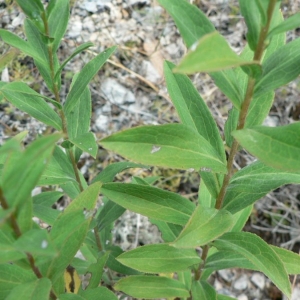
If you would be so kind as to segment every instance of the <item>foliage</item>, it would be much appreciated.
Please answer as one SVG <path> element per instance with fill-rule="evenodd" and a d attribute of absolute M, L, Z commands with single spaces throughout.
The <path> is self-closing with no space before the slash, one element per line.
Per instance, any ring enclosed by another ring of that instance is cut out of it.
<path fill-rule="evenodd" d="M 274 99 L 274 90 L 296 78 L 300 73 L 300 38 L 285 44 L 285 32 L 299 26 L 299 13 L 283 21 L 278 0 L 239 0 L 242 14 L 248 27 L 248 44 L 239 56 L 234 52 L 205 15 L 196 7 L 183 0 L 158 0 L 173 18 L 189 50 L 187 54 L 177 66 L 170 62 L 165 62 L 164 69 L 168 91 L 182 123 L 137 127 L 117 133 L 98 141 L 90 131 L 91 99 L 88 84 L 117 48 L 112 47 L 97 55 L 76 75 L 64 102 L 60 97 L 62 70 L 73 57 L 90 47 L 91 43 L 79 46 L 72 55 L 63 62 L 59 61 L 57 51 L 67 28 L 69 13 L 69 0 L 51 0 L 45 9 L 40 0 L 16 0 L 28 18 L 24 22 L 26 41 L 1 28 L 0 35 L 3 41 L 33 59 L 53 97 L 44 97 L 22 82 L 0 83 L 0 95 L 15 106 L 58 132 L 37 139 L 24 149 L 21 145 L 26 133 L 19 133 L 0 147 L 0 299 L 17 299 L 21 293 L 26 299 L 117 299 L 116 293 L 122 292 L 136 298 L 225 299 L 229 298 L 218 294 L 206 281 L 214 270 L 237 267 L 261 271 L 267 275 L 288 298 L 292 295 L 288 274 L 300 274 L 300 257 L 292 252 L 271 246 L 255 235 L 241 231 L 251 212 L 254 203 L 273 189 L 287 183 L 300 183 L 299 142 L 299 123 L 276 128 L 261 126 Z M 132 183 L 113 183 L 115 175 L 128 168 L 147 168 L 146 164 L 200 172 L 199 203 L 193 203 L 178 194 L 153 187 L 151 180 L 135 178 Z M 161 232 L 165 243 L 144 246 L 125 252 L 116 246 L 107 245 L 105 241 L 112 240 L 111 230 L 115 222 L 126 209 L 148 216 Z M 206 71 L 234 105 L 226 121 L 224 141 L 207 106 L 186 74 L 191 74 Z M 97 156 L 98 143 L 107 149 L 112 150 L 133 161 L 111 164 L 88 183 L 78 170 L 77 163 L 82 153 L 87 152 L 93 157 Z M 257 161 L 234 173 L 233 161 L 241 146 L 257 157 Z M 73 200 L 63 212 L 56 211 L 52 206 L 63 194 Z M 32 197 L 30 192 L 37 186 L 51 186 L 51 190 Z M 87 287 L 81 287 L 78 273 L 91 275 Z M 52 227 L 48 230 L 40 228 L 33 220 L 35 216 Z M 97 209 L 98 194 L 103 194 L 104 205 Z M 104 269 L 119 273 L 118 277 L 106 276 Z M 74 257 L 79 250 L 85 259 Z"/>

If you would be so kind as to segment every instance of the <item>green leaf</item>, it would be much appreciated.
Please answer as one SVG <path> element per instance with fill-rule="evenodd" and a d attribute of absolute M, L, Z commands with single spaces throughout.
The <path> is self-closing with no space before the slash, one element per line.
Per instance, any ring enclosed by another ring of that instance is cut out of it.
<path fill-rule="evenodd" d="M 96 142 L 94 134 L 92 132 L 88 132 L 80 135 L 71 139 L 70 137 L 70 141 L 80 149 L 85 152 L 89 153 L 95 159 L 98 151 L 98 146 Z"/>
<path fill-rule="evenodd" d="M 188 271 L 178 272 L 177 271 L 178 280 L 183 283 L 188 290 L 192 289 L 191 288 L 192 282 L 192 275 L 191 270 L 186 270 Z"/>
<path fill-rule="evenodd" d="M 107 246 L 106 249 L 106 251 L 110 251 L 110 254 L 107 261 L 106 266 L 110 269 L 118 273 L 128 275 L 134 275 L 141 274 L 141 273 L 120 263 L 117 259 L 116 261 L 116 257 L 120 255 L 125 252 L 119 247 L 117 246 Z"/>
<path fill-rule="evenodd" d="M 150 218 L 150 222 L 158 227 L 162 235 L 163 240 L 166 242 L 173 242 L 178 236 L 182 230 L 183 229 L 182 226 L 175 224 L 164 222 L 159 220 L 151 219 Z"/>
<path fill-rule="evenodd" d="M 50 234 L 50 237 L 57 249 L 59 249 L 59 254 L 51 263 L 44 266 L 48 278 L 50 278 L 54 283 L 60 277 L 75 255 L 83 241 L 88 231 L 91 220 L 100 189 L 101 185 L 99 183 L 95 183 L 85 190 L 74 200 L 69 205 L 53 224 Z"/>
<path fill-rule="evenodd" d="M 199 172 L 201 177 L 201 179 L 205 184 L 208 190 L 214 199 L 216 199 L 218 195 L 222 185 L 223 179 L 223 174 L 218 174 L 210 172 L 208 172 L 204 170 L 204 171 Z"/>
<path fill-rule="evenodd" d="M 249 218 L 253 210 L 253 205 L 249 205 L 249 206 L 239 211 L 233 215 L 234 221 L 234 225 L 232 229 L 231 228 L 231 232 L 237 232 L 242 231 L 242 230 L 245 226 L 245 225 Z"/>
<path fill-rule="evenodd" d="M 98 55 L 84 66 L 77 77 L 74 83 L 72 88 L 67 96 L 64 106 L 64 112 L 68 115 L 80 99 L 81 96 L 88 84 L 107 60 L 117 48 L 116 46 L 113 47 L 109 48 L 103 52 Z"/>
<path fill-rule="evenodd" d="M 193 280 L 191 289 L 192 297 L 193 299 L 210 300 L 217 300 L 217 295 L 215 289 L 205 281 L 194 281 Z"/>
<path fill-rule="evenodd" d="M 59 146 L 55 146 L 53 154 L 50 161 L 42 175 L 38 183 L 38 185 L 50 185 L 61 184 L 72 181 L 71 182 L 77 185 L 77 183 L 71 163 L 68 158 L 64 152 Z"/>
<path fill-rule="evenodd" d="M 182 123 L 192 128 L 196 131 L 210 143 L 214 149 L 216 149 L 220 157 L 225 161 L 226 161 L 224 146 L 219 131 L 211 113 L 206 104 L 187 75 L 175 74 L 171 71 L 176 65 L 166 61 L 164 64 L 164 73 L 169 94 L 176 109 Z"/>
<path fill-rule="evenodd" d="M 138 298 L 142 298 L 153 299 L 158 298 L 183 297 L 189 297 L 189 293 L 181 282 L 165 277 L 139 275 L 141 276 L 130 276 L 126 278 L 121 279 L 114 285 L 114 289 L 118 291 L 122 291 L 127 294 L 133 297 Z"/>
<path fill-rule="evenodd" d="M 52 50 L 54 52 L 56 52 L 63 36 L 64 36 L 65 32 L 67 28 L 69 17 L 70 15 L 69 0 L 56 0 L 56 2 L 49 16 L 48 14 L 48 20 L 49 32 L 50 36 L 54 38 Z"/>
<path fill-rule="evenodd" d="M 61 212 L 57 210 L 52 208 L 51 206 L 56 202 L 63 196 L 63 193 L 56 191 L 52 191 L 48 192 L 44 192 L 37 195 L 32 198 L 33 202 L 33 212 L 34 216 L 35 216 L 42 220 L 46 223 L 52 226 L 54 222 L 60 213 Z"/>
<path fill-rule="evenodd" d="M 163 6 L 172 17 L 182 37 L 188 48 L 190 47 L 198 40 L 204 35 L 215 31 L 215 27 L 210 21 L 204 13 L 195 6 L 186 1 L 162 0 L 158 0 L 161 6 Z"/>
<path fill-rule="evenodd" d="M 147 273 L 170 273 L 174 272 L 187 270 L 192 265 L 198 264 L 202 261 L 194 249 L 179 249 L 166 244 L 155 244 L 153 245 L 148 245 L 134 249 L 130 251 L 124 253 L 117 257 L 117 260 L 123 264 L 139 271 Z"/>
<path fill-rule="evenodd" d="M 130 210 L 143 215 L 167 222 L 181 225 L 185 225 L 189 219 L 195 207 L 193 203 L 177 194 L 159 189 L 154 187 L 141 185 L 117 183 L 108 183 L 102 185 L 101 193 L 114 202 Z"/>
<path fill-rule="evenodd" d="M 235 173 L 231 180 L 226 192 L 224 201 L 223 208 L 229 211 L 233 214 L 250 205 L 267 194 L 268 192 L 285 184 L 300 183 L 300 173 L 292 173 L 278 170 L 267 166 L 259 161 L 257 161 Z"/>
<path fill-rule="evenodd" d="M 103 256 L 99 257 L 96 263 L 91 264 L 88 268 L 86 272 L 91 274 L 91 278 L 89 279 L 89 283 L 86 289 L 93 289 L 99 286 L 99 284 L 101 281 L 102 276 L 106 262 L 109 256 L 109 252 L 106 252 Z"/>
<path fill-rule="evenodd" d="M 54 77 L 54 81 L 56 82 L 61 74 L 61 73 L 63 69 L 67 64 L 70 61 L 77 55 L 79 54 L 90 47 L 94 46 L 93 45 L 93 43 L 89 42 L 85 43 L 84 43 L 77 47 L 73 53 L 65 60 L 57 71 Z M 87 87 L 86 89 L 89 91 L 89 90 Z M 74 77 L 73 80 L 75 77 L 74 75 Z M 64 1 L 66 0 L 62 0 Z M 57 7 L 59 7 L 58 5 Z"/>
<path fill-rule="evenodd" d="M 298 27 L 300 27 L 300 12 L 297 13 L 291 16 L 285 20 L 268 33 L 268 37 L 270 38 L 275 35 L 292 30 Z"/>
<path fill-rule="evenodd" d="M 287 297 L 291 297 L 291 286 L 289 280 L 288 275 L 282 262 L 278 256 L 270 246 L 260 238 L 253 234 L 246 232 L 236 232 L 232 233 L 225 233 L 224 235 L 213 242 L 213 246 L 220 250 L 224 250 L 237 252 L 242 255 L 252 263 L 262 272 L 272 280 L 273 282 Z"/>
<path fill-rule="evenodd" d="M 104 287 L 96 287 L 98 288 L 90 289 L 89 289 L 82 291 L 80 295 L 83 297 L 87 300 L 118 300 L 117 296 L 111 291 L 108 288 Z"/>
<path fill-rule="evenodd" d="M 23 53 L 29 56 L 34 58 L 34 59 L 39 61 L 42 62 L 43 60 L 41 57 L 39 52 L 34 48 L 32 48 L 30 44 L 22 39 L 16 35 L 6 30 L 2 29 L 0 29 L 0 36 L 4 42 L 18 49 Z"/>
<path fill-rule="evenodd" d="M 247 25 L 248 31 L 247 36 L 247 40 L 252 50 L 255 51 L 258 43 L 260 34 L 262 27 L 266 25 L 267 19 L 267 12 L 269 4 L 269 0 L 250 1 L 246 0 L 239 0 L 241 12 L 244 18 Z M 276 18 L 277 14 L 279 14 L 280 1 L 277 1 L 272 18 L 272 22 L 270 28 L 271 30 L 275 26 Z"/>
<path fill-rule="evenodd" d="M 44 31 L 44 25 L 43 20 L 42 18 L 45 12 L 44 7 L 41 1 L 39 0 L 15 0 L 22 9 L 27 16 L 32 20 L 39 30 Z"/>
<path fill-rule="evenodd" d="M 117 174 L 129 168 L 142 168 L 149 169 L 149 167 L 145 165 L 133 163 L 131 162 L 116 162 L 118 163 L 113 163 L 109 165 L 95 177 L 92 181 L 92 183 L 99 181 L 103 183 L 105 183 L 112 182 Z"/>
<path fill-rule="evenodd" d="M 273 93 L 275 92 L 269 92 L 267 93 L 259 96 L 255 96 L 252 100 L 248 111 L 244 128 L 252 127 L 254 126 L 261 125 L 265 119 L 268 115 L 272 106 L 275 94 Z M 235 127 L 234 130 L 236 129 Z"/>
<path fill-rule="evenodd" d="M 206 185 L 201 176 L 201 178 L 200 185 L 198 193 L 198 202 L 201 206 L 208 207 L 212 208 L 215 207 L 216 198 L 213 198 Z"/>
<path fill-rule="evenodd" d="M 5 300 L 8 295 L 14 288 L 26 283 L 30 282 L 36 279 L 36 277 L 31 269 L 25 269 L 15 264 L 2 264 L 1 266 L 0 279 L 0 300 Z M 14 299 L 19 299 L 20 295 L 17 295 L 19 296 L 18 297 Z"/>
<path fill-rule="evenodd" d="M 56 250 L 53 245 L 46 230 L 38 229 L 31 229 L 18 238 L 14 245 L 17 250 L 30 253 L 34 255 L 43 256 L 53 257 L 57 255 Z"/>
<path fill-rule="evenodd" d="M 300 142 L 299 138 L 300 122 L 274 128 L 263 126 L 257 126 L 233 132 L 233 135 L 244 148 L 257 157 L 264 163 L 273 167 L 276 168 L 289 171 L 300 171 L 300 163 L 299 156 Z"/>
<path fill-rule="evenodd" d="M 216 151 L 203 137 L 199 135 L 188 126 L 181 124 L 167 124 L 156 126 L 145 126 L 133 128 L 110 136 L 101 140 L 99 144 L 108 149 L 114 151 L 127 158 L 142 163 L 165 167 L 184 169 L 188 169 L 193 168 L 197 170 L 201 168 L 207 168 L 215 172 L 226 172 L 226 168 L 225 164 Z"/>
<path fill-rule="evenodd" d="M 182 231 L 178 237 L 171 245 L 180 248 L 193 248 L 204 245 L 211 241 L 212 241 L 224 233 L 230 230 L 233 224 L 233 217 L 228 211 L 224 210 L 218 210 L 213 208 L 203 207 L 199 205 Z"/>
<path fill-rule="evenodd" d="M 283 263 L 285 268 L 286 269 L 288 274 L 294 275 L 298 275 L 300 272 L 300 258 L 299 254 L 293 252 L 288 250 L 271 245 L 270 246 L 280 259 Z"/>
<path fill-rule="evenodd" d="M 248 61 L 243 59 L 234 52 L 230 47 L 224 37 L 223 37 L 216 31 L 206 35 L 199 40 L 198 43 L 194 45 L 175 69 L 174 67 L 174 72 L 189 74 L 193 74 L 199 72 L 214 72 L 228 69 L 240 66 L 247 66 L 253 69 L 253 73 L 259 72 L 260 67 L 258 63 L 254 61 Z"/>
<path fill-rule="evenodd" d="M 14 206 L 21 203 L 31 195 L 31 191 L 36 185 L 51 155 L 56 141 L 62 136 L 59 134 L 55 134 L 44 137 L 38 139 L 28 146 L 23 154 L 19 156 L 14 165 L 11 165 L 2 175 L 2 188 L 9 206 Z"/>
<path fill-rule="evenodd" d="M 293 41 L 281 47 L 272 54 L 262 65 L 263 71 L 261 78 L 256 84 L 255 89 L 255 96 L 259 96 L 264 94 L 288 83 L 297 77 L 300 73 L 300 54 L 299 50 L 300 46 L 300 38 L 298 38 Z"/>
<path fill-rule="evenodd" d="M 25 299 L 32 300 L 48 300 L 51 288 L 51 281 L 47 278 L 42 278 L 31 282 L 27 282 L 23 284 L 16 286 L 6 298 L 6 300 L 13 300 L 18 299 L 21 297 L 20 296 Z"/>
<path fill-rule="evenodd" d="M 205 265 L 205 269 L 210 269 L 213 271 L 232 268 L 240 268 L 252 270 L 258 270 L 257 266 L 254 265 L 251 261 L 246 258 L 241 254 L 237 252 L 222 250 L 221 250 L 209 256 L 206 261 Z"/>
<path fill-rule="evenodd" d="M 53 65 L 51 61 L 50 63 L 49 48 L 53 44 L 53 39 L 46 34 L 42 33 L 35 25 L 30 19 L 26 19 L 24 24 L 25 26 L 25 31 L 28 42 L 34 49 L 38 48 L 40 54 L 41 60 L 35 60 L 35 64 L 42 76 L 46 84 L 50 91 L 54 92 L 54 86 L 53 75 L 51 69 L 55 73 L 59 68 L 59 63 L 57 53 L 53 52 Z M 60 79 L 57 85 L 60 90 Z M 52 65 L 52 67 L 49 66 Z"/>
<path fill-rule="evenodd" d="M 91 95 L 89 89 L 86 87 L 79 100 L 72 110 L 69 111 L 66 115 L 68 135 L 70 139 L 76 138 L 76 137 L 81 135 L 82 134 L 89 132 L 91 115 L 92 111 L 91 106 Z"/>
<path fill-rule="evenodd" d="M 212 78 L 217 86 L 228 98 L 234 105 L 236 109 L 240 109 L 241 104 L 243 101 L 244 96 L 242 91 L 241 86 L 239 83 L 240 79 L 237 75 L 235 70 L 231 69 L 216 72 L 212 72 L 209 74 Z M 246 76 L 246 75 L 243 71 L 243 76 L 247 77 Z"/>
<path fill-rule="evenodd" d="M 125 211 L 126 209 L 123 207 L 117 204 L 112 201 L 108 200 L 104 205 L 104 206 L 97 217 L 97 226 L 99 231 L 103 230 L 106 226 L 112 223 L 118 219 Z"/>
<path fill-rule="evenodd" d="M 20 82 L 14 82 L 7 84 L 0 89 L 0 91 L 6 99 L 19 109 L 27 113 L 38 120 L 48 125 L 53 127 L 58 130 L 62 130 L 62 123 L 60 118 L 56 112 L 51 108 L 49 106 L 42 97 L 42 96 L 30 88 L 24 83 Z"/>
<path fill-rule="evenodd" d="M 234 106 L 228 113 L 228 117 L 226 121 L 224 131 L 226 143 L 227 146 L 231 148 L 234 139 L 231 134 L 232 132 L 232 131 L 236 130 L 238 123 L 239 116 L 239 112 Z"/>
<path fill-rule="evenodd" d="M 26 255 L 22 252 L 18 250 L 16 250 L 13 244 L 13 240 L 9 239 L 4 233 L 4 229 L 3 228 L 0 232 L 0 261 L 1 267 L 2 269 L 3 264 L 16 261 L 26 257 Z M 1 282 L 0 285 L 1 287 Z"/>

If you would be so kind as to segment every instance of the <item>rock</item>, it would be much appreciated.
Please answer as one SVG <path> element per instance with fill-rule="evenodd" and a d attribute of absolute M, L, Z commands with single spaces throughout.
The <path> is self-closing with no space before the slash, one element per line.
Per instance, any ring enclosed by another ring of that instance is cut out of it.
<path fill-rule="evenodd" d="M 68 36 L 72 38 L 76 38 L 76 37 L 80 36 L 82 29 L 82 22 L 79 16 L 74 16 L 74 17 L 70 19 L 68 31 Z"/>
<path fill-rule="evenodd" d="M 93 32 L 95 32 L 95 27 L 93 19 L 89 16 L 84 18 L 82 23 L 83 29 L 85 29 L 92 33 Z"/>
<path fill-rule="evenodd" d="M 97 131 L 98 130 L 102 132 L 107 132 L 109 127 L 109 117 L 105 115 L 99 114 L 101 115 L 98 115 L 95 121 L 95 126 Z"/>
<path fill-rule="evenodd" d="M 235 273 L 231 270 L 229 269 L 225 269 L 223 270 L 219 270 L 218 273 L 224 280 L 228 282 L 232 282 L 233 281 L 235 277 Z"/>
<path fill-rule="evenodd" d="M 133 93 L 115 80 L 116 79 L 110 78 L 106 78 L 101 85 L 101 91 L 104 95 L 106 99 L 110 99 L 108 100 L 113 103 L 118 105 L 122 105 L 126 103 L 134 103 L 135 101 L 135 97 Z"/>
<path fill-rule="evenodd" d="M 248 284 L 248 277 L 244 274 L 236 280 L 233 285 L 234 289 L 239 290 L 245 290 L 247 288 Z"/>
<path fill-rule="evenodd" d="M 259 273 L 254 273 L 251 277 L 251 282 L 255 284 L 260 290 L 263 290 L 265 287 L 265 276 L 263 274 Z"/>
<path fill-rule="evenodd" d="M 238 300 L 248 300 L 248 299 L 247 295 L 243 294 L 242 294 L 238 296 L 237 299 Z"/>

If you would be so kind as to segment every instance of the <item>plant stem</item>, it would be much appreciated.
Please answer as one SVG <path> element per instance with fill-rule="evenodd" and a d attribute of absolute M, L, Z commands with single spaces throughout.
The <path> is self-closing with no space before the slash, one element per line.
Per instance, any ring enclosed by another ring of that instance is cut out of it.
<path fill-rule="evenodd" d="M 233 167 L 235 156 L 238 151 L 239 143 L 234 139 L 229 155 L 227 163 L 227 173 L 224 178 L 220 191 L 216 200 L 215 209 L 221 209 L 222 207 L 226 192 L 228 186 L 233 173 Z M 267 12 L 267 19 L 266 26 L 262 27 L 253 60 L 260 63 L 266 46 L 265 42 L 270 26 L 273 14 L 276 4 L 277 0 L 270 0 Z M 239 117 L 238 124 L 236 129 L 240 130 L 244 128 L 248 112 L 254 92 L 255 84 L 255 78 L 249 77 L 245 97 L 241 109 Z M 206 260 L 209 249 L 208 244 L 203 247 L 202 259 L 203 261 L 199 267 L 195 275 L 195 279 L 198 280 L 201 278 L 202 271 L 205 265 Z"/>
<path fill-rule="evenodd" d="M 54 92 L 55 100 L 59 103 L 61 103 L 57 81 L 56 83 L 55 78 L 55 72 L 54 59 L 53 46 L 50 44 L 48 47 L 49 65 L 51 73 L 51 77 L 53 86 L 53 94 Z M 69 149 L 69 155 L 70 159 L 78 185 L 79 185 L 80 191 L 83 191 L 84 189 L 81 182 L 78 169 L 72 149 Z M 66 118 L 63 110 L 59 110 L 59 112 L 62 122 L 62 128 L 64 135 L 65 140 L 69 139 L 68 132 Z M 42 17 L 43 19 L 45 30 L 45 34 L 50 37 L 50 35 L 47 17 L 44 13 Z"/>

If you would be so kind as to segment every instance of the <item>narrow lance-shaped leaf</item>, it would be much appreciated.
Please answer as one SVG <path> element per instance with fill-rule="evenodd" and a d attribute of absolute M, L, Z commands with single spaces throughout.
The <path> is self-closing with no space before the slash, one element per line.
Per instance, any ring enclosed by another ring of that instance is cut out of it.
<path fill-rule="evenodd" d="M 204 245 L 211 241 L 215 239 L 224 233 L 230 230 L 233 224 L 233 217 L 228 211 L 205 207 L 199 205 L 184 228 L 183 230 L 175 241 L 170 244 L 174 246 L 180 248 L 193 248 Z"/>
<path fill-rule="evenodd" d="M 221 250 L 225 250 L 237 252 L 241 254 L 257 267 L 260 271 L 267 275 L 282 292 L 289 298 L 291 294 L 291 287 L 287 272 L 281 260 L 270 246 L 260 238 L 253 234 L 245 232 L 235 232 L 233 233 L 227 233 L 213 242 L 213 244 L 217 249 Z"/>
<path fill-rule="evenodd" d="M 207 141 L 188 126 L 181 124 L 168 124 L 157 126 L 148 126 L 138 127 L 114 134 L 99 141 L 105 148 L 116 152 L 125 157 L 133 160 L 137 162 L 152 165 L 182 169 L 188 169 L 193 168 L 197 170 L 204 168 L 212 171 L 225 173 L 227 171 L 225 164 L 216 152 L 216 151 Z"/>
<path fill-rule="evenodd" d="M 118 291 L 122 291 L 127 294 L 131 296 L 136 298 L 159 299 L 165 298 L 176 297 L 189 297 L 189 292 L 181 282 L 166 277 L 160 276 L 151 276 L 140 275 L 136 276 L 131 276 L 124 278 L 120 280 L 114 285 L 114 289 Z"/>
<path fill-rule="evenodd" d="M 77 47 L 73 53 L 65 60 L 57 71 L 54 77 L 54 80 L 57 81 L 59 76 L 60 76 L 63 69 L 67 64 L 70 60 L 72 60 L 75 56 L 79 54 L 83 51 L 87 49 L 92 46 L 93 46 L 93 43 L 89 42 L 85 43 L 84 43 Z"/>
<path fill-rule="evenodd" d="M 18 49 L 23 53 L 41 62 L 43 61 L 39 52 L 33 48 L 32 48 L 30 44 L 16 35 L 6 30 L 2 29 L 0 29 L 0 36 L 4 42 Z"/>
<path fill-rule="evenodd" d="M 85 88 L 92 79 L 103 65 L 116 49 L 116 47 L 111 47 L 98 55 L 83 67 L 76 79 L 71 90 L 67 96 L 65 103 L 64 108 L 65 113 L 68 114 L 76 104 L 79 100 L 81 95 L 84 91 Z"/>
<path fill-rule="evenodd" d="M 93 213 L 100 189 L 101 185 L 102 184 L 96 183 L 88 187 L 88 188 L 84 191 L 74 200 L 71 203 L 53 224 L 52 229 L 50 233 L 50 237 L 57 249 L 59 249 L 59 254 L 50 264 L 44 265 L 42 269 L 45 274 L 54 282 L 62 276 L 64 269 L 68 266 L 80 247 L 88 231 L 90 223 L 92 219 Z"/>
<path fill-rule="evenodd" d="M 2 186 L 4 194 L 10 206 L 19 204 L 30 196 L 32 190 L 35 186 L 45 167 L 51 155 L 55 145 L 55 142 L 62 136 L 59 134 L 55 134 L 38 139 L 30 145 L 20 157 L 16 160 L 14 165 L 9 168 L 2 176 Z"/>
<path fill-rule="evenodd" d="M 165 244 L 155 244 L 153 245 L 148 245 L 134 249 L 130 251 L 124 253 L 117 257 L 117 260 L 123 264 L 139 271 L 147 273 L 170 273 L 174 272 L 187 270 L 190 266 L 198 264 L 202 261 L 194 249 L 179 249 L 169 245 Z"/>
<path fill-rule="evenodd" d="M 40 95 L 29 87 L 24 83 L 20 82 L 13 82 L 8 84 L 7 84 L 0 89 L 0 93 L 2 93 L 6 99 L 19 109 L 27 113 L 33 117 L 46 124 L 53 127 L 58 130 L 61 130 L 62 126 L 61 120 L 57 113 L 50 107 Z"/>
<path fill-rule="evenodd" d="M 275 35 L 292 30 L 298 27 L 300 27 L 300 12 L 297 13 L 291 16 L 285 20 L 280 24 L 274 28 L 269 32 L 268 37 L 270 38 Z"/>
<path fill-rule="evenodd" d="M 8 295 L 14 288 L 19 286 L 24 283 L 25 284 L 32 281 L 36 280 L 36 277 L 32 270 L 23 268 L 15 264 L 11 264 L 7 263 L 8 264 L 2 264 L 1 266 L 0 279 L 0 283 L 1 299 L 5 299 Z M 18 297 L 14 299 L 18 299 L 20 295 L 17 295 L 19 296 Z"/>
<path fill-rule="evenodd" d="M 14 288 L 11 292 L 5 299 L 9 300 L 13 300 L 18 299 L 21 294 L 24 299 L 37 300 L 48 300 L 51 288 L 51 281 L 47 278 L 42 278 L 31 282 L 27 282 L 23 284 L 21 284 Z"/>
<path fill-rule="evenodd" d="M 255 90 L 255 96 L 259 96 L 263 94 L 273 90 L 288 83 L 292 80 L 296 78 L 300 73 L 300 38 L 298 38 L 293 41 L 281 47 L 277 50 L 265 61 L 264 61 L 262 66 L 263 72 L 260 80 L 256 83 Z"/>
<path fill-rule="evenodd" d="M 148 169 L 149 167 L 145 165 L 133 163 L 131 162 L 116 162 L 118 163 L 113 163 L 109 165 L 95 177 L 92 181 L 92 183 L 93 183 L 97 181 L 101 181 L 103 183 L 113 182 L 115 176 L 119 173 L 129 168 L 144 168 Z"/>
<path fill-rule="evenodd" d="M 207 140 L 217 151 L 219 155 L 225 163 L 226 160 L 224 146 L 216 123 L 211 114 L 211 113 L 206 104 L 192 83 L 188 76 L 180 74 L 173 74 L 172 69 L 176 66 L 169 62 L 164 62 L 164 72 L 168 91 L 182 123 L 192 128 Z"/>
<path fill-rule="evenodd" d="M 226 192 L 224 201 L 223 208 L 234 214 L 239 211 L 252 204 L 272 190 L 277 188 L 285 184 L 300 183 L 300 172 L 294 173 L 285 171 L 281 171 L 268 166 L 259 161 L 257 161 L 235 173 L 231 180 Z"/>
<path fill-rule="evenodd" d="M 177 194 L 166 191 L 150 186 L 130 184 L 112 183 L 108 183 L 102 185 L 101 191 L 106 197 L 124 207 L 137 213 L 163 221 L 181 225 L 186 224 L 195 207 L 193 203 Z"/>
<path fill-rule="evenodd" d="M 195 6 L 186 1 L 162 0 L 157 0 L 168 12 L 174 20 L 177 27 L 178 28 L 183 39 L 188 48 L 190 47 L 198 40 L 204 35 L 216 31 L 214 26 L 203 12 Z"/>
<path fill-rule="evenodd" d="M 255 74 L 260 72 L 260 67 L 258 63 L 254 61 L 248 61 L 243 59 L 234 52 L 230 47 L 225 39 L 216 31 L 202 37 L 190 50 L 187 54 L 179 64 L 173 71 L 181 73 L 191 74 L 199 72 L 214 72 L 228 69 L 240 66 L 247 66 L 251 68 L 253 73 Z"/>
<path fill-rule="evenodd" d="M 276 168 L 288 171 L 300 171 L 300 162 L 299 158 L 300 142 L 299 136 L 300 122 L 288 125 L 274 128 L 263 126 L 257 126 L 233 132 L 233 135 L 243 147 L 266 164 Z"/>
<path fill-rule="evenodd" d="M 91 132 L 86 132 L 88 133 L 84 133 L 69 140 L 80 149 L 85 152 L 89 153 L 95 159 L 98 151 L 98 147 L 95 138 L 94 134 Z"/>
<path fill-rule="evenodd" d="M 193 299 L 210 300 L 217 300 L 217 295 L 215 289 L 205 281 L 194 281 L 193 280 L 191 289 L 192 297 Z"/>
<path fill-rule="evenodd" d="M 49 16 L 48 14 L 48 20 L 49 32 L 50 36 L 54 38 L 52 50 L 56 52 L 63 36 L 64 36 L 65 32 L 67 28 L 70 12 L 69 4 L 69 0 L 56 0 L 56 2 Z"/>

